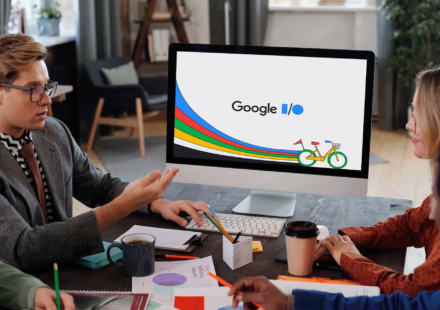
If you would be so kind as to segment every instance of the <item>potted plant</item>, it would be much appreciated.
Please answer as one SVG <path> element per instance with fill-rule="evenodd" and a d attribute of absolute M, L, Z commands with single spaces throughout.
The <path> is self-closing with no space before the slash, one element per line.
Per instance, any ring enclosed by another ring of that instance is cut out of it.
<path fill-rule="evenodd" d="M 419 71 L 430 68 L 440 63 L 440 1 L 424 0 L 411 1 L 405 0 L 383 0 L 380 9 L 386 13 L 386 17 L 393 23 L 393 29 L 390 38 L 392 48 L 390 56 L 388 60 L 388 66 L 394 70 L 397 89 L 396 96 L 396 102 L 400 102 L 408 104 L 412 102 L 414 79 Z M 411 113 L 406 109 L 402 109 L 401 114 L 402 118 L 410 117 Z"/>
<path fill-rule="evenodd" d="M 39 36 L 59 36 L 59 25 L 60 19 L 62 15 L 58 8 L 60 6 L 58 2 L 47 7 L 42 7 L 36 12 L 39 16 L 37 21 L 38 31 Z M 38 8 L 35 4 L 33 8 Z"/>

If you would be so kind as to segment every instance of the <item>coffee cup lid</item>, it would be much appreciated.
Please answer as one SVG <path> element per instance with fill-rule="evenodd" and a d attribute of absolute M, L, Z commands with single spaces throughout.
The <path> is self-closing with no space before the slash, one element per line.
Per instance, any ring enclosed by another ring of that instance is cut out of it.
<path fill-rule="evenodd" d="M 286 224 L 286 226 L 284 230 L 285 235 L 298 238 L 309 238 L 313 237 L 318 236 L 320 232 L 316 224 L 311 222 L 305 221 L 294 221 Z"/>

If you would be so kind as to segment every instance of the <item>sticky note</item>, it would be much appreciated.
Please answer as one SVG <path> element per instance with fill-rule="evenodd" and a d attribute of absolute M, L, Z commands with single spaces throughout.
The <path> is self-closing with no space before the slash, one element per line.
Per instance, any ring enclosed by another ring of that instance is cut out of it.
<path fill-rule="evenodd" d="M 253 244 L 252 242 L 253 247 L 252 249 L 254 253 L 258 253 L 263 252 L 263 248 L 261 242 L 262 241 L 253 241 Z"/>

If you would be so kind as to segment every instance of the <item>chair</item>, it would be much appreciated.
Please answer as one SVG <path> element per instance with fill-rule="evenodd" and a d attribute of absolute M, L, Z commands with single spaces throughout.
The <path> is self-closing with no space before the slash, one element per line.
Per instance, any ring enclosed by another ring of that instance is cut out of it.
<path fill-rule="evenodd" d="M 111 125 L 131 128 L 131 136 L 135 129 L 138 128 L 140 156 L 145 156 L 144 127 L 144 121 L 149 118 L 158 115 L 160 110 L 166 109 L 167 105 L 167 86 L 168 80 L 166 76 L 143 77 L 139 77 L 139 84 L 121 85 L 108 85 L 101 71 L 102 68 L 114 68 L 126 64 L 132 60 L 127 57 L 114 58 L 87 62 L 85 68 L 90 80 L 93 90 L 93 95 L 97 98 L 99 98 L 88 140 L 87 147 L 87 152 L 92 149 L 93 143 L 98 125 Z M 129 116 L 122 118 L 115 118 L 101 115 L 120 115 L 125 113 Z"/>

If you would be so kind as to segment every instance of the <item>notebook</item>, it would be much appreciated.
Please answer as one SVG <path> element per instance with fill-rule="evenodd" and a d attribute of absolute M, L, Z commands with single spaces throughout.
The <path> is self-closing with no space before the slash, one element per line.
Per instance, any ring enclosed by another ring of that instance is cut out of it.
<path fill-rule="evenodd" d="M 160 250 L 181 251 L 188 252 L 192 250 L 196 246 L 191 246 L 188 241 L 196 236 L 204 240 L 208 235 L 197 232 L 181 230 L 175 230 L 135 225 L 122 235 L 116 239 L 115 238 L 115 243 L 120 243 L 122 238 L 127 235 L 139 233 L 153 235 L 156 239 L 155 244 L 155 248 Z"/>
<path fill-rule="evenodd" d="M 142 294 L 127 292 L 115 292 L 93 291 L 64 291 L 62 292 L 70 294 L 73 298 L 77 310 L 98 310 L 96 309 L 109 310 L 117 309 L 120 310 L 147 310 L 150 296 L 149 294 Z"/>
<path fill-rule="evenodd" d="M 104 251 L 104 252 L 99 253 L 92 255 L 72 260 L 73 263 L 86 267 L 93 269 L 98 269 L 109 264 L 109 262 L 107 258 L 107 250 L 111 243 L 103 241 Z M 122 259 L 123 255 L 122 251 L 118 248 L 113 248 L 111 251 L 111 256 L 114 261 L 116 261 L 120 259 Z"/>

